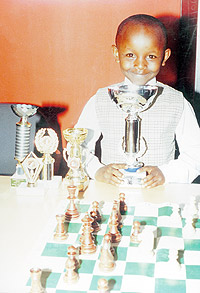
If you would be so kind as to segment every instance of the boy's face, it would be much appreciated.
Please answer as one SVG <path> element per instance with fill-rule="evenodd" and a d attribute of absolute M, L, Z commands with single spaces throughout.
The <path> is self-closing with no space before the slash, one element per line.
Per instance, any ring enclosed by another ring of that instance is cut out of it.
<path fill-rule="evenodd" d="M 164 38 L 162 34 L 155 31 L 152 27 L 148 27 L 140 24 L 138 25 L 128 24 L 126 29 L 118 38 L 117 46 L 113 46 L 113 53 L 117 62 L 119 62 L 122 73 L 133 83 L 139 85 L 143 85 L 156 76 L 160 72 L 160 67 L 165 65 L 165 63 L 170 56 L 172 50 L 168 49 L 164 50 Z"/>

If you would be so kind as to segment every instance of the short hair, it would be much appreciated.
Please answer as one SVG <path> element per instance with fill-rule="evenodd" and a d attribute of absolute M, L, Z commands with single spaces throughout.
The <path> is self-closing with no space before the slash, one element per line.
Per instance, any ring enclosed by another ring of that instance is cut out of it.
<path fill-rule="evenodd" d="M 163 35 L 164 41 L 164 49 L 168 48 L 167 47 L 168 38 L 167 35 L 167 30 L 163 23 L 158 19 L 150 15 L 144 14 L 138 14 L 130 16 L 129 17 L 125 19 L 119 24 L 116 35 L 115 40 L 117 46 L 118 38 L 118 37 L 121 33 L 127 24 L 131 23 L 134 24 L 138 24 L 147 25 L 152 27 L 157 30 L 160 30 Z"/>

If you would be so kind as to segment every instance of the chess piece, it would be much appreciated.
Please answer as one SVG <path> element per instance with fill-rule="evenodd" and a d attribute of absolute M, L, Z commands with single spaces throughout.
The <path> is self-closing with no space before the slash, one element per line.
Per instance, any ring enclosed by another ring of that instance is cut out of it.
<path fill-rule="evenodd" d="M 69 258 L 73 260 L 74 260 L 75 264 L 75 270 L 76 270 L 80 267 L 80 263 L 77 251 L 77 248 L 73 246 L 69 246 L 67 252 L 68 258 Z"/>
<path fill-rule="evenodd" d="M 140 231 L 140 222 L 136 221 L 134 221 L 133 224 L 133 229 L 132 233 L 130 237 L 130 241 L 133 243 L 140 243 L 139 235 Z"/>
<path fill-rule="evenodd" d="M 178 261 L 178 250 L 176 249 L 170 249 L 169 252 L 168 258 L 169 257 L 168 265 L 170 268 L 171 273 L 175 273 L 180 271 L 181 270 L 181 266 L 179 262 Z"/>
<path fill-rule="evenodd" d="M 179 222 L 181 219 L 179 212 L 180 209 L 178 205 L 174 204 L 172 210 L 172 214 L 170 216 L 171 219 L 176 222 Z"/>
<path fill-rule="evenodd" d="M 122 227 L 123 226 L 121 220 L 122 222 L 122 217 L 120 211 L 120 206 L 118 201 L 116 200 L 114 200 L 113 207 L 116 211 L 117 217 L 118 217 L 118 221 L 119 225 L 118 223 L 118 229 L 121 229 Z"/>
<path fill-rule="evenodd" d="M 31 288 L 30 293 L 43 293 L 45 292 L 44 289 L 41 284 L 41 269 L 39 268 L 32 268 L 30 269 L 31 277 Z"/>
<path fill-rule="evenodd" d="M 190 199 L 189 207 L 188 209 L 188 213 L 193 216 L 193 220 L 194 219 L 198 218 L 198 210 L 196 204 L 196 197 L 194 196 L 193 195 Z"/>
<path fill-rule="evenodd" d="M 112 271 L 114 269 L 115 265 L 114 261 L 114 257 L 111 251 L 111 243 L 110 245 L 111 238 L 109 234 L 105 234 L 103 241 L 102 248 L 101 247 L 100 257 L 99 268 L 103 271 Z"/>
<path fill-rule="evenodd" d="M 92 234 L 93 230 L 93 229 L 91 225 L 93 221 L 94 220 L 90 217 L 89 216 L 87 212 L 82 220 L 83 224 L 83 231 L 80 239 L 81 245 L 81 254 L 91 254 L 96 252 L 96 246 L 94 242 L 94 238 Z"/>
<path fill-rule="evenodd" d="M 90 215 L 93 220 L 92 224 L 92 228 L 94 229 L 93 233 L 98 233 L 96 232 L 100 231 L 100 227 L 98 221 L 97 212 L 96 211 L 92 211 L 91 210 Z"/>
<path fill-rule="evenodd" d="M 188 215 L 185 219 L 185 226 L 183 228 L 183 234 L 184 238 L 191 237 L 193 237 L 195 234 L 195 228 L 193 222 L 193 217 L 192 215 Z"/>
<path fill-rule="evenodd" d="M 138 247 L 140 251 L 143 255 L 149 256 L 153 256 L 154 254 L 154 235 L 153 231 L 149 229 L 147 227 L 142 231 L 140 239 L 141 242 L 140 242 Z"/>
<path fill-rule="evenodd" d="M 65 265 L 66 271 L 66 272 L 64 276 L 64 282 L 69 283 L 76 283 L 78 281 L 79 277 L 77 272 L 76 271 L 76 267 L 75 260 L 70 258 L 68 258 Z"/>
<path fill-rule="evenodd" d="M 67 239 L 67 235 L 64 228 L 65 215 L 61 214 L 57 214 L 59 215 L 56 215 L 57 224 L 56 231 L 54 235 L 54 239 L 57 240 L 65 240 Z"/>
<path fill-rule="evenodd" d="M 97 222 L 100 223 L 101 221 L 101 214 L 99 210 L 99 203 L 97 201 L 93 201 L 95 202 L 92 202 L 92 211 L 96 212 L 97 216 Z"/>
<path fill-rule="evenodd" d="M 98 280 L 98 286 L 97 290 L 98 288 L 98 293 L 109 293 L 109 291 L 108 280 L 107 280 L 103 278 L 102 278 Z"/>
<path fill-rule="evenodd" d="M 79 217 L 79 213 L 77 208 L 75 204 L 75 203 L 77 188 L 76 186 L 67 186 L 67 189 L 69 194 L 70 195 L 66 198 L 69 199 L 69 203 L 65 214 L 65 219 L 66 221 L 70 221 L 71 219 L 75 219 Z"/>
<path fill-rule="evenodd" d="M 127 212 L 127 208 L 128 209 L 126 204 L 125 201 L 125 193 L 121 193 L 119 194 L 119 198 L 120 204 L 119 202 L 120 207 L 120 211 L 121 215 L 123 215 Z"/>
<path fill-rule="evenodd" d="M 112 243 L 116 243 L 120 242 L 121 238 L 121 235 L 118 229 L 119 224 L 118 219 L 117 212 L 115 208 L 113 208 L 112 211 L 110 218 L 109 227 L 110 228 L 109 232 L 111 236 L 111 241 Z"/>

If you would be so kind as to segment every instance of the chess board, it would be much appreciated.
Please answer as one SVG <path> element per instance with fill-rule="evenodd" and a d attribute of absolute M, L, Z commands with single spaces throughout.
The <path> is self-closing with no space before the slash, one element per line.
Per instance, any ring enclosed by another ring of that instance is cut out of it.
<path fill-rule="evenodd" d="M 122 218 L 123 227 L 121 229 L 122 238 L 118 244 L 113 244 L 115 251 L 115 267 L 113 271 L 109 272 L 104 272 L 99 269 L 99 259 L 103 236 L 110 230 L 108 225 L 113 203 L 109 202 L 100 202 L 100 209 L 102 216 L 101 229 L 95 236 L 97 247 L 96 253 L 88 255 L 84 254 L 79 256 L 81 265 L 78 270 L 79 278 L 78 282 L 74 284 L 68 284 L 64 282 L 65 269 L 65 265 L 67 258 L 67 250 L 69 246 L 73 245 L 77 247 L 80 246 L 80 238 L 82 231 L 82 224 L 81 220 L 87 211 L 91 210 L 91 203 L 78 201 L 77 205 L 80 212 L 80 218 L 65 223 L 65 227 L 68 235 L 67 239 L 63 241 L 55 241 L 53 236 L 55 232 L 57 223 L 55 218 L 56 214 L 66 213 L 67 201 L 63 201 L 57 209 L 57 213 L 52 216 L 45 233 L 43 235 L 39 245 L 33 254 L 33 261 L 30 265 L 40 267 L 42 271 L 41 283 L 48 293 L 55 292 L 60 293 L 77 292 L 81 293 L 85 292 L 98 292 L 97 285 L 99 279 L 104 278 L 108 280 L 110 292 L 146 292 L 167 293 L 200 292 L 200 222 L 198 217 L 195 222 L 196 231 L 193 236 L 188 236 L 183 234 L 183 228 L 185 225 L 185 218 L 180 216 L 180 220 L 174 221 L 172 217 L 173 209 L 173 204 L 168 203 L 162 204 L 140 203 L 133 205 L 126 201 L 128 208 Z M 152 229 L 154 236 L 154 253 L 148 254 L 140 250 L 139 245 L 130 242 L 133 221 L 139 221 L 141 225 L 141 230 L 147 228 Z M 169 263 L 169 250 L 178 249 L 178 260 L 174 265 Z M 32 280 L 27 278 L 26 288 L 26 292 L 29 292 Z M 177 263 L 179 268 L 175 268 Z"/>

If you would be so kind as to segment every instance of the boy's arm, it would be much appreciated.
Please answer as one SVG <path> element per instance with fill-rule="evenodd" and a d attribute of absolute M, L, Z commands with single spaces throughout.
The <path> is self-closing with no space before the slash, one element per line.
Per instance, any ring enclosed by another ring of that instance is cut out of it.
<path fill-rule="evenodd" d="M 192 107 L 187 100 L 184 100 L 184 109 L 180 120 L 177 126 L 176 131 L 176 138 L 178 145 L 180 154 L 178 159 L 173 160 L 166 164 L 159 167 L 165 177 L 165 182 L 187 183 L 191 183 L 200 173 L 200 130 L 194 111 Z"/>
<path fill-rule="evenodd" d="M 104 165 L 100 163 L 98 158 L 95 155 L 95 145 L 101 134 L 97 118 L 95 107 L 95 96 L 93 96 L 85 105 L 76 125 L 73 127 L 78 128 L 87 128 L 88 130 L 88 134 L 86 138 L 86 139 L 82 145 L 83 149 L 86 151 L 86 163 L 85 161 L 86 170 L 89 176 L 93 179 L 95 178 L 95 174 L 98 169 Z"/>

